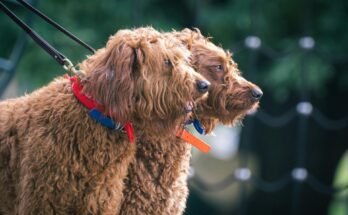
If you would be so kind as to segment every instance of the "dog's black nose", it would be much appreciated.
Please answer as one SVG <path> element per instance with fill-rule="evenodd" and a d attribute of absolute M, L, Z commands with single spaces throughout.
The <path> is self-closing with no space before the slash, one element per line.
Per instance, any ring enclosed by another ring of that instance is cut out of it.
<path fill-rule="evenodd" d="M 256 87 L 252 89 L 251 90 L 251 94 L 253 98 L 253 99 L 258 100 L 260 100 L 263 95 L 263 93 L 261 89 L 257 87 Z"/>
<path fill-rule="evenodd" d="M 199 92 L 204 93 L 208 92 L 210 84 L 208 81 L 197 81 L 197 83 L 196 81 L 197 87 L 199 91 Z"/>

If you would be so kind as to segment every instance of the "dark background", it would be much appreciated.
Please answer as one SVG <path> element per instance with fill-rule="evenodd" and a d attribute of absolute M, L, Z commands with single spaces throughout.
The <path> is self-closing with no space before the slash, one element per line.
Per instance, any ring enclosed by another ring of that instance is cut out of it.
<path fill-rule="evenodd" d="M 339 215 L 348 214 L 348 191 L 334 192 L 333 186 L 340 187 L 348 184 L 347 152 L 345 162 L 343 159 L 348 147 L 348 101 L 348 1 L 344 0 L 214 0 L 182 0 L 172 1 L 150 0 L 115 0 L 91 1 L 46 0 L 35 2 L 39 9 L 95 48 L 101 48 L 107 39 L 119 29 L 150 25 L 160 30 L 168 31 L 174 29 L 179 30 L 185 27 L 198 27 L 204 35 L 212 37 L 212 41 L 233 52 L 233 57 L 245 77 L 259 85 L 265 91 L 259 112 L 246 118 L 240 135 L 239 153 L 221 168 L 232 177 L 220 176 L 218 180 L 208 182 L 196 175 L 190 179 L 191 190 L 186 214 L 327 214 Z M 21 47 L 22 31 L 1 12 L 0 21 L 0 91 L 11 81 L 12 90 L 7 90 L 6 95 L 20 95 L 42 86 L 65 71 L 31 40 Z M 32 17 L 31 22 L 34 29 L 54 46 L 75 63 L 82 61 L 89 52 L 73 42 L 37 17 Z M 231 186 L 235 186 L 233 199 L 225 199 L 221 204 L 211 201 L 216 191 L 227 190 Z M 246 182 L 237 181 L 234 173 L 238 167 L 251 168 L 251 178 Z M 26 20 L 28 16 L 26 10 L 10 1 L 3 1 L 22 18 Z M 303 168 L 307 171 L 304 180 L 296 180 L 292 174 L 296 167 Z M 299 103 L 306 105 L 309 114 L 302 114 L 297 108 Z M 9 58 L 15 64 L 9 69 L 4 66 Z M 18 53 L 12 51 L 17 43 Z M 201 159 L 194 159 L 198 164 Z"/>

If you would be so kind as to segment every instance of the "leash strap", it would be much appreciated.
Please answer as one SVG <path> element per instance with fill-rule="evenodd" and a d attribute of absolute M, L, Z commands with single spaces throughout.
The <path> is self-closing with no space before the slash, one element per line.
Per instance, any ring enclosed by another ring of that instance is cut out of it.
<path fill-rule="evenodd" d="M 65 61 L 66 57 L 54 48 L 46 41 L 41 37 L 33 30 L 20 19 L 9 9 L 0 1 L 0 8 L 17 24 L 37 43 L 51 56 L 61 65 L 65 65 Z"/>
<path fill-rule="evenodd" d="M 54 48 L 46 41 L 41 37 L 33 30 L 20 19 L 9 9 L 0 1 L 0 8 L 17 24 L 39 45 L 62 66 L 65 65 L 66 60 L 65 62 L 66 57 Z"/>
<path fill-rule="evenodd" d="M 28 9 L 36 14 L 48 23 L 53 26 L 79 44 L 87 49 L 93 53 L 96 51 L 90 46 L 78 38 L 70 32 L 51 19 L 40 11 L 28 3 L 22 0 L 17 0 L 17 2 L 18 2 Z"/>
<path fill-rule="evenodd" d="M 76 74 L 76 72 L 72 66 L 71 62 L 61 53 L 52 46 L 49 43 L 33 30 L 19 18 L 8 8 L 4 5 L 2 1 L 0 1 L 0 7 L 5 13 L 8 16 L 28 34 L 32 39 L 52 57 L 56 61 L 65 68 L 70 67 L 69 70 Z M 26 2 L 22 0 L 16 0 L 21 4 L 42 18 L 47 22 L 55 27 L 66 35 L 73 39 L 75 41 L 89 50 L 94 53 L 94 49 L 89 46 L 83 42 L 59 25 L 38 10 Z"/>

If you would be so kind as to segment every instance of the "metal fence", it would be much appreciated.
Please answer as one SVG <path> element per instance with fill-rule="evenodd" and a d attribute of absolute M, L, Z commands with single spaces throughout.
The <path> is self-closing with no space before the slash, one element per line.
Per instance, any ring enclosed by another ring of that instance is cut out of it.
<path fill-rule="evenodd" d="M 291 171 L 286 173 L 281 177 L 272 181 L 268 181 L 255 174 L 248 167 L 248 157 L 246 156 L 241 160 L 239 168 L 236 169 L 228 176 L 215 183 L 208 183 L 196 173 L 190 178 L 190 182 L 197 186 L 202 190 L 208 192 L 215 192 L 223 190 L 234 183 L 238 183 L 241 188 L 240 198 L 241 210 L 241 214 L 247 214 L 246 204 L 247 198 L 245 194 L 246 190 L 246 184 L 251 184 L 258 190 L 269 193 L 274 193 L 285 189 L 292 185 L 292 195 L 291 214 L 302 214 L 299 208 L 300 194 L 303 184 L 307 184 L 313 190 L 321 194 L 332 196 L 348 189 L 348 185 L 338 188 L 331 186 L 333 185 L 323 183 L 320 178 L 315 177 L 306 167 L 305 159 L 308 154 L 306 152 L 308 121 L 311 119 L 319 126 L 323 129 L 332 130 L 342 130 L 348 127 L 348 115 L 337 120 L 333 120 L 328 118 L 316 107 L 311 104 L 309 95 L 306 91 L 307 87 L 306 70 L 302 67 L 302 86 L 298 102 L 295 106 L 285 110 L 283 114 L 276 116 L 271 115 L 261 108 L 261 109 L 250 117 L 249 122 L 244 128 L 246 135 L 243 137 L 248 138 L 247 142 L 244 146 L 244 150 L 248 151 L 252 149 L 252 142 L 262 144 L 252 137 L 253 130 L 252 121 L 257 121 L 271 129 L 288 126 L 289 123 L 297 120 L 297 130 L 294 134 L 297 138 L 297 144 L 294 145 L 296 154 L 294 154 L 296 162 Z M 255 36 L 250 36 L 245 39 L 244 48 L 252 52 L 258 52 L 251 55 L 253 58 L 257 57 L 257 53 L 273 53 L 269 57 L 274 60 L 279 56 L 284 56 L 292 53 L 277 53 L 265 44 L 262 44 L 261 39 Z M 299 45 L 303 52 L 312 51 L 315 49 L 315 39 L 311 37 L 304 37 L 299 39 Z M 249 59 L 251 65 L 256 59 Z M 348 202 L 348 194 L 343 201 Z M 257 68 L 256 65 L 252 65 L 248 68 Z M 247 71 L 253 73 L 257 71 Z M 316 53 L 320 53 L 318 49 Z"/>
<path fill-rule="evenodd" d="M 249 209 L 248 198 L 246 194 L 246 186 L 250 184 L 257 190 L 266 193 L 273 194 L 284 191 L 286 189 L 291 189 L 290 196 L 290 204 L 288 214 L 296 215 L 305 213 L 301 210 L 304 200 L 300 197 L 305 184 L 313 191 L 321 195 L 325 195 L 330 198 L 337 194 L 348 190 L 348 184 L 343 187 L 337 188 L 330 184 L 324 183 L 322 179 L 317 177 L 310 171 L 306 162 L 308 159 L 309 154 L 307 150 L 310 142 L 312 144 L 308 137 L 309 123 L 315 123 L 323 130 L 335 131 L 343 133 L 347 131 L 348 125 L 348 114 L 336 120 L 330 119 L 315 106 L 313 105 L 309 91 L 308 80 L 308 76 L 305 63 L 309 53 L 313 53 L 333 64 L 337 59 L 316 46 L 316 38 L 309 32 L 313 32 L 311 18 L 313 1 L 307 0 L 302 1 L 302 10 L 297 12 L 298 16 L 302 17 L 302 22 L 297 24 L 302 26 L 304 36 L 298 39 L 298 50 L 280 52 L 275 50 L 269 45 L 264 42 L 257 34 L 259 28 L 257 20 L 261 13 L 260 9 L 261 1 L 250 0 L 248 2 L 250 6 L 251 27 L 250 32 L 252 32 L 251 36 L 246 36 L 244 41 L 240 42 L 231 48 L 235 55 L 243 51 L 248 51 L 247 68 L 244 72 L 254 81 L 257 70 L 257 61 L 262 58 L 267 58 L 272 63 L 279 59 L 290 55 L 299 51 L 304 54 L 301 60 L 301 81 L 300 92 L 294 105 L 283 111 L 283 114 L 275 116 L 262 108 L 262 101 L 260 110 L 252 116 L 248 118 L 243 130 L 241 142 L 244 151 L 253 151 L 255 144 L 265 144 L 256 139 L 253 134 L 256 129 L 256 125 L 274 129 L 283 128 L 295 123 L 296 128 L 289 131 L 295 139 L 295 144 L 293 145 L 294 161 L 292 168 L 277 179 L 270 181 L 263 178 L 249 168 L 248 165 L 250 159 L 247 154 L 240 161 L 239 168 L 233 170 L 230 175 L 214 183 L 208 183 L 194 171 L 190 179 L 190 183 L 207 192 L 217 192 L 222 190 L 235 183 L 239 184 L 240 189 L 238 214 L 244 215 L 249 214 Z M 346 213 L 348 213 L 348 194 L 339 200 L 346 202 Z M 348 62 L 346 58 L 339 61 Z M 266 214 L 274 214 L 271 210 Z M 265 150 L 273 151 L 271 147 Z M 199 3 L 195 5 L 199 8 Z M 348 143 L 345 149 L 346 151 L 348 147 Z M 274 162 L 282 162 L 278 160 Z"/>

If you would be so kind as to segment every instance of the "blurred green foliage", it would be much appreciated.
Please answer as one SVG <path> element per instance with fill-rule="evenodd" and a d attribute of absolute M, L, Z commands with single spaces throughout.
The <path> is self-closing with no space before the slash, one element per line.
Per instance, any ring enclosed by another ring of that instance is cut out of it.
<path fill-rule="evenodd" d="M 348 210 L 347 205 L 347 201 L 344 200 L 347 199 L 348 195 L 348 190 L 345 190 L 335 195 L 334 199 L 331 204 L 329 210 L 331 215 L 342 215 L 347 214 Z M 348 151 L 347 151 L 342 158 L 337 168 L 337 172 L 336 174 L 334 183 L 335 187 L 339 188 L 347 186 L 348 182 L 348 171 L 347 173 L 348 165 Z"/>
<path fill-rule="evenodd" d="M 287 0 L 261 1 L 248 0 L 244 1 L 220 0 L 216 1 L 208 0 L 186 0 L 172 1 L 150 0 L 122 0 L 84 1 L 53 0 L 39 2 L 38 8 L 79 37 L 96 48 L 102 47 L 110 35 L 114 34 L 118 29 L 149 25 L 162 30 L 181 29 L 185 27 L 199 27 L 205 35 L 213 37 L 213 41 L 227 49 L 234 49 L 237 45 L 242 46 L 247 35 L 255 35 L 262 39 L 262 47 L 273 49 L 278 55 L 274 61 L 267 59 L 258 63 L 256 78 L 260 85 L 267 89 L 278 89 L 272 96 L 279 102 L 285 101 L 292 92 L 296 92 L 301 88 L 303 67 L 307 73 L 308 87 L 309 91 L 321 96 L 325 95 L 327 84 L 334 76 L 336 70 L 334 62 L 347 59 L 346 51 L 348 47 L 348 31 L 345 20 L 348 21 L 347 4 L 344 0 L 336 0 L 330 1 L 320 0 L 311 2 L 298 0 L 292 1 Z M 56 76 L 65 72 L 40 48 L 31 41 L 20 64 L 18 76 L 22 89 L 31 90 L 50 81 Z M 49 42 L 74 62 L 80 62 L 90 53 L 35 16 L 33 28 Z M 2 30 L 0 48 L 4 54 L 8 55 L 14 41 L 20 30 L 4 14 L 0 14 L 0 26 Z M 304 51 L 299 48 L 298 41 L 301 37 L 311 35 L 315 40 L 315 51 Z M 235 58 L 244 74 L 250 73 L 246 60 L 249 52 L 236 52 Z M 344 87 L 348 84 L 348 76 L 347 72 L 341 72 L 338 84 Z M 23 17 L 24 12 L 23 8 L 13 7 Z M 346 62 L 343 69 L 347 69 Z"/>
<path fill-rule="evenodd" d="M 328 63 L 324 61 L 317 56 L 313 55 L 303 56 L 306 54 L 298 53 L 294 53 L 275 61 L 269 68 L 265 73 L 265 76 L 261 79 L 265 84 L 267 81 L 267 86 L 278 90 L 274 94 L 277 100 L 284 101 L 289 95 L 289 89 L 295 89 L 299 92 L 303 86 L 303 79 L 306 79 L 306 83 L 310 86 L 312 91 L 325 95 L 326 92 L 324 83 L 330 79 L 333 75 L 333 70 L 332 66 Z M 306 70 L 306 75 L 301 73 Z"/>

